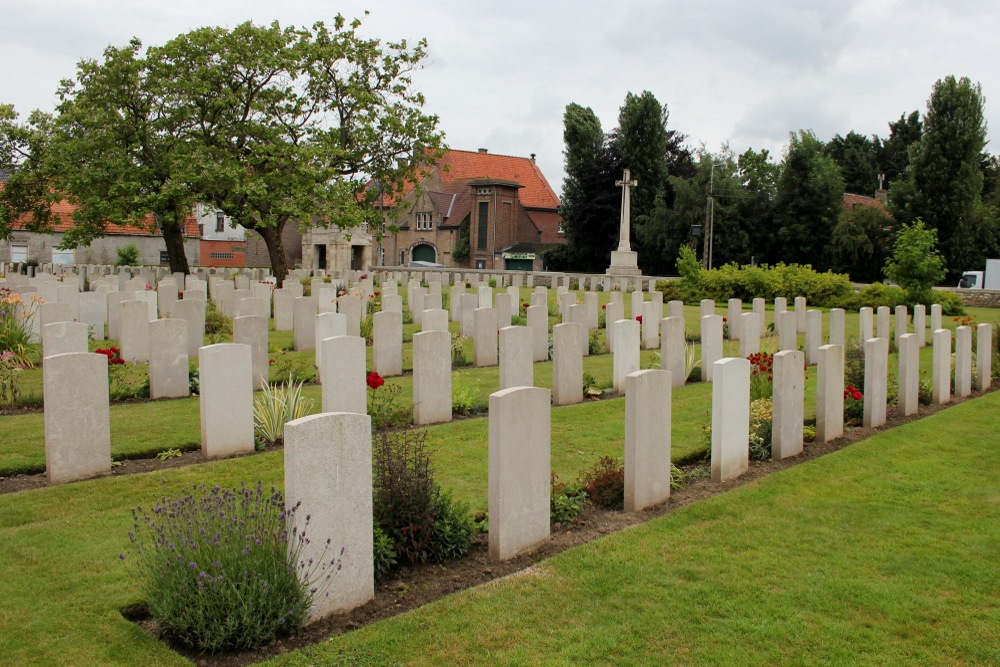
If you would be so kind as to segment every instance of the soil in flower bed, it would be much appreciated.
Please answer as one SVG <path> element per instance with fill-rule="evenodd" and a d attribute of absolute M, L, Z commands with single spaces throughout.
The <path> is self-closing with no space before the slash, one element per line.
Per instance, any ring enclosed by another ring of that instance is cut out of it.
<path fill-rule="evenodd" d="M 928 416 L 964 399 L 957 399 L 945 406 L 921 406 L 921 414 L 910 417 L 895 417 L 878 429 L 849 427 L 844 436 L 828 443 L 807 443 L 801 455 L 781 461 L 751 461 L 749 470 L 739 478 L 722 484 L 712 483 L 707 472 L 708 462 L 685 466 L 685 472 L 694 473 L 683 489 L 673 491 L 667 502 L 638 513 L 629 513 L 588 507 L 578 521 L 567 524 L 553 524 L 551 540 L 536 552 L 500 564 L 488 561 L 487 535 L 477 535 L 469 555 L 463 559 L 439 565 L 426 565 L 400 569 L 376 585 L 374 600 L 348 613 L 332 616 L 308 627 L 298 633 L 252 651 L 211 655 L 203 655 L 172 643 L 170 647 L 204 667 L 232 667 L 246 665 L 280 654 L 321 642 L 332 636 L 343 634 L 380 620 L 411 610 L 455 592 L 506 576 L 531 576 L 531 566 L 562 551 L 663 515 L 707 497 L 722 493 L 770 474 L 830 453 L 867 438 L 877 432 Z M 156 623 L 142 606 L 122 610 L 124 616 L 158 638 L 163 639 Z M 116 474 L 146 471 L 147 460 L 127 462 L 133 468 L 126 472 L 122 466 Z M 181 459 L 174 459 L 166 462 L 154 461 L 147 469 L 158 469 Z M 193 457 L 180 465 L 197 462 L 191 454 L 185 454 L 183 458 Z M 0 480 L 0 492 L 4 487 L 4 480 Z"/>

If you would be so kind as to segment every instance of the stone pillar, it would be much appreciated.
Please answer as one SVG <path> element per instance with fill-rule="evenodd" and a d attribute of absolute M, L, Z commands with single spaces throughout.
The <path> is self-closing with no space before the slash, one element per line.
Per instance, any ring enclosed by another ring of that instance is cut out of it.
<path fill-rule="evenodd" d="M 752 354 L 760 353 L 760 329 L 758 321 L 758 314 L 754 312 L 747 312 L 741 314 L 736 326 L 740 328 L 740 354 L 744 358 Z"/>
<path fill-rule="evenodd" d="M 43 414 L 47 481 L 51 484 L 58 484 L 109 473 L 111 469 L 111 449 L 108 379 L 108 359 L 103 355 L 83 352 L 56 355 L 46 358 L 43 365 L 43 388 L 45 409 Z"/>
<path fill-rule="evenodd" d="M 988 323 L 980 323 L 977 328 L 976 386 L 979 392 L 988 390 L 991 386 L 992 362 L 992 325 Z"/>
<path fill-rule="evenodd" d="M 859 312 L 859 333 L 862 342 L 874 337 L 875 337 L 873 325 L 873 309 L 869 307 L 862 307 Z"/>
<path fill-rule="evenodd" d="M 758 337 L 764 337 L 766 330 L 766 302 L 764 298 L 757 297 L 752 300 L 752 310 L 757 316 L 759 331 Z"/>
<path fill-rule="evenodd" d="M 743 474 L 749 468 L 749 402 L 750 364 L 747 359 L 725 358 L 715 362 L 713 372 L 712 408 L 711 463 L 712 481 L 718 483 L 732 480 Z"/>
<path fill-rule="evenodd" d="M 909 416 L 917 413 L 919 405 L 919 348 L 916 334 L 904 334 L 899 337 L 898 360 L 898 388 L 897 403 L 899 414 L 903 416 Z"/>
<path fill-rule="evenodd" d="M 475 367 L 494 366 L 498 363 L 497 341 L 498 336 L 497 317 L 496 310 L 492 308 L 477 308 L 474 312 L 474 338 L 473 342 L 474 354 L 474 363 Z"/>
<path fill-rule="evenodd" d="M 659 335 L 660 319 L 657 314 L 657 304 L 651 301 L 643 303 L 643 308 L 641 328 L 641 337 L 642 349 L 655 349 L 660 346 Z"/>
<path fill-rule="evenodd" d="M 296 540 L 303 532 L 308 541 L 301 545 L 300 557 L 304 563 L 326 563 L 317 570 L 320 577 L 333 573 L 325 594 L 316 596 L 309 611 L 309 621 L 315 621 L 334 613 L 350 611 L 374 598 L 372 455 L 371 420 L 366 414 L 329 413 L 309 416 L 285 423 L 284 469 L 285 497 L 289 510 L 295 506 L 289 540 Z M 338 560 L 335 574 L 328 564 L 334 559 Z M 295 548 L 296 543 L 290 542 L 290 548 Z"/>
<path fill-rule="evenodd" d="M 234 344 L 216 344 L 202 347 L 199 351 L 200 412 L 202 453 L 208 458 L 216 458 L 254 451 L 253 402 L 251 349 L 248 345 Z"/>
<path fill-rule="evenodd" d="M 818 349 L 822 343 L 822 312 L 816 309 L 812 309 L 806 312 L 806 321 L 805 361 L 807 365 L 815 365 L 818 353 Z"/>
<path fill-rule="evenodd" d="M 804 333 L 806 326 L 806 315 L 807 305 L 806 298 L 798 295 L 794 300 L 794 311 L 796 314 L 796 325 L 797 333 Z"/>
<path fill-rule="evenodd" d="M 728 324 L 729 340 L 738 340 L 741 333 L 741 323 L 740 319 L 742 312 L 742 300 L 733 298 L 728 300 L 727 318 Z"/>
<path fill-rule="evenodd" d="M 888 338 L 879 337 L 865 341 L 864 346 L 865 355 L 864 396 L 864 402 L 863 425 L 868 428 L 874 428 L 883 425 L 886 421 L 888 356 L 889 342 Z"/>
<path fill-rule="evenodd" d="M 639 370 L 640 364 L 640 324 L 634 320 L 620 320 L 615 323 L 615 351 L 613 357 L 613 372 L 614 390 L 618 393 L 623 393 L 625 389 L 625 379 L 627 375 Z"/>
<path fill-rule="evenodd" d="M 449 305 L 449 311 L 450 321 L 455 322 L 461 322 L 461 318 L 463 301 L 463 296 L 465 293 L 465 285 L 460 283 L 452 286 L 450 290 Z"/>
<path fill-rule="evenodd" d="M 491 394 L 489 400 L 488 490 L 489 534 L 489 557 L 491 561 L 505 561 L 532 550 L 548 540 L 550 531 L 551 433 L 550 391 L 535 387 L 515 387 Z"/>
<path fill-rule="evenodd" d="M 581 352 L 584 357 L 589 356 L 589 332 L 587 323 L 588 319 L 587 307 L 583 304 L 573 304 L 566 307 L 563 311 L 563 321 L 568 322 L 574 322 L 581 325 L 581 335 L 580 342 Z"/>
<path fill-rule="evenodd" d="M 798 349 L 797 337 L 796 312 L 785 310 L 776 312 L 775 319 L 779 342 L 778 346 L 780 350 L 794 350 Z"/>
<path fill-rule="evenodd" d="M 582 356 L 579 351 L 578 340 L 582 333 L 580 325 L 575 323 L 564 323 L 553 326 L 553 367 L 552 371 L 553 379 L 553 403 L 558 406 L 579 403 L 583 400 L 582 380 L 583 374 Z"/>
<path fill-rule="evenodd" d="M 624 319 L 624 305 L 620 300 L 616 302 L 612 301 L 605 305 L 605 331 L 607 348 L 609 353 L 614 353 L 614 322 Z"/>
<path fill-rule="evenodd" d="M 501 328 L 499 335 L 499 372 L 500 390 L 513 387 L 534 386 L 531 342 L 532 331 L 525 326 L 509 326 Z M 506 297 L 506 294 L 498 294 L 497 298 Z"/>
<path fill-rule="evenodd" d="M 626 398 L 624 468 L 624 509 L 628 512 L 637 512 L 666 500 L 670 497 L 671 426 L 671 372 L 663 370 L 642 370 L 627 375 L 625 392 Z"/>
<path fill-rule="evenodd" d="M 143 301 L 137 300 L 122 301 L 120 308 L 121 316 L 121 328 L 120 345 L 122 358 L 129 362 L 149 362 L 149 312 L 147 304 Z"/>
<path fill-rule="evenodd" d="M 829 344 L 842 346 L 846 343 L 845 334 L 845 310 L 840 308 L 832 308 L 829 313 Z"/>
<path fill-rule="evenodd" d="M 950 403 L 951 398 L 951 341 L 952 335 L 950 329 L 935 329 L 932 335 L 933 350 L 932 373 L 932 404 L 938 404 Z"/>
<path fill-rule="evenodd" d="M 402 358 L 403 328 L 401 312 L 383 311 L 373 314 L 373 367 L 375 372 L 384 377 L 401 376 L 403 371 Z M 424 311 L 424 323 L 426 327 L 428 313 L 438 313 L 438 319 L 443 319 L 444 330 L 447 330 L 447 311 L 442 310 Z"/>
<path fill-rule="evenodd" d="M 346 314 L 327 311 L 319 313 L 314 316 L 314 322 L 315 360 L 317 369 L 317 379 L 323 383 L 322 370 L 325 365 L 322 358 L 323 351 L 320 342 L 325 339 L 337 336 L 347 336 L 347 318 Z"/>
<path fill-rule="evenodd" d="M 241 316 L 233 319 L 233 342 L 237 344 L 244 344 L 249 346 L 251 350 L 251 364 L 253 384 L 254 388 L 259 390 L 268 384 L 269 378 L 268 322 L 267 317 L 259 316 Z"/>
<path fill-rule="evenodd" d="M 703 317 L 715 314 L 715 304 L 714 300 L 710 299 L 704 299 L 700 301 L 700 316 Z"/>
<path fill-rule="evenodd" d="M 686 382 L 686 352 L 685 325 L 683 317 L 672 316 L 660 320 L 661 334 L 661 368 L 670 372 L 672 387 L 683 386 Z"/>
<path fill-rule="evenodd" d="M 714 363 L 722 358 L 723 350 L 723 337 L 722 332 L 723 328 L 722 317 L 714 314 L 702 317 L 700 334 L 701 344 L 701 368 L 702 382 L 713 382 Z"/>
<path fill-rule="evenodd" d="M 899 305 L 895 307 L 894 314 L 895 321 L 894 342 L 896 349 L 899 350 L 899 340 L 901 336 L 907 333 L 908 317 L 907 307 L 904 305 Z"/>
<path fill-rule="evenodd" d="M 885 339 L 889 342 L 891 339 L 891 322 L 890 318 L 891 312 L 890 308 L 886 306 L 879 306 L 876 312 L 876 337 Z"/>
<path fill-rule="evenodd" d="M 972 329 L 968 326 L 958 326 L 955 331 L 955 395 L 960 398 L 970 396 L 972 389 Z"/>
<path fill-rule="evenodd" d="M 151 356 L 149 367 L 150 395 L 152 399 L 186 397 L 190 395 L 188 341 L 188 325 L 184 319 L 159 319 L 149 323 Z M 266 322 L 265 320 L 264 337 L 266 344 Z M 267 363 L 265 346 L 265 369 Z"/>
<path fill-rule="evenodd" d="M 931 304 L 930 327 L 932 333 L 942 328 L 942 308 L 940 304 Z"/>
<path fill-rule="evenodd" d="M 527 308 L 527 325 L 532 331 L 532 348 L 534 361 L 544 361 L 548 360 L 548 313 L 547 306 L 537 305 L 532 305 Z"/>
<path fill-rule="evenodd" d="M 185 321 L 187 328 L 187 350 L 189 359 L 198 357 L 198 352 L 204 342 L 206 302 L 195 299 L 189 299 L 185 298 L 177 302 L 174 307 L 174 316 Z"/>
<path fill-rule="evenodd" d="M 42 349 L 43 357 L 73 353 L 88 353 L 88 326 L 82 322 L 62 321 L 49 324 L 42 327 Z"/>
<path fill-rule="evenodd" d="M 414 425 L 420 425 L 452 421 L 451 337 L 449 333 L 441 331 L 429 331 L 415 334 L 413 338 L 413 377 Z"/>
<path fill-rule="evenodd" d="M 315 320 L 317 313 L 317 302 L 315 297 L 297 297 L 293 300 L 294 320 L 294 347 L 296 351 L 315 350 L 316 346 L 315 331 Z"/>
<path fill-rule="evenodd" d="M 771 460 L 779 460 L 799 455 L 803 448 L 804 392 L 805 373 L 804 368 L 804 354 L 797 350 L 787 350 L 775 353 L 773 359 L 772 445 L 771 452 Z"/>
<path fill-rule="evenodd" d="M 511 326 L 512 318 L 513 303 L 508 293 L 498 293 L 495 297 L 498 325 L 500 329 Z"/>
<path fill-rule="evenodd" d="M 337 312 L 347 316 L 347 335 L 352 336 L 360 336 L 360 326 L 363 315 L 363 305 L 360 298 L 352 295 L 346 295 L 339 298 L 337 302 Z"/>
<path fill-rule="evenodd" d="M 914 306 L 913 321 L 914 332 L 917 336 L 918 346 L 921 348 L 925 347 L 927 338 L 926 333 L 926 307 L 922 304 L 918 304 Z"/>
<path fill-rule="evenodd" d="M 817 369 L 816 430 L 816 442 L 824 443 L 844 435 L 844 347 L 839 345 L 826 345 L 819 348 Z"/>
<path fill-rule="evenodd" d="M 342 335 L 326 338 L 320 341 L 318 348 L 321 352 L 321 371 L 323 378 L 321 390 L 321 403 L 323 412 L 344 412 L 360 414 L 367 414 L 366 355 L 365 340 L 360 337 Z"/>
<path fill-rule="evenodd" d="M 105 328 L 107 321 L 107 292 L 84 292 L 79 295 L 79 318 L 81 322 L 85 323 L 92 332 L 94 340 L 103 340 L 106 336 Z"/>

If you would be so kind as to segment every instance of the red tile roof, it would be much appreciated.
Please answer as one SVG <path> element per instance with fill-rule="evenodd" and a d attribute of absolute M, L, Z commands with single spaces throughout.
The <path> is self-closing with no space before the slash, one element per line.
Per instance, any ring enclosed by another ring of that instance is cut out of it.
<path fill-rule="evenodd" d="M 65 232 L 75 226 L 72 216 L 77 207 L 64 199 L 52 206 L 54 217 L 50 231 L 55 232 Z M 106 230 L 107 235 L 132 235 L 157 236 L 161 234 L 156 230 L 153 215 L 147 215 L 145 220 L 146 226 L 108 224 Z M 193 212 L 186 215 L 184 236 L 196 238 L 200 237 L 199 225 Z M 22 215 L 12 225 L 12 229 L 23 229 L 27 221 L 27 215 Z"/>
<path fill-rule="evenodd" d="M 851 209 L 857 206 L 868 206 L 881 209 L 887 216 L 891 215 L 883 202 L 879 198 L 849 193 L 842 194 L 842 203 L 844 208 Z"/>
<path fill-rule="evenodd" d="M 556 209 L 560 203 L 558 197 L 534 162 L 529 158 L 470 151 L 448 150 L 437 163 L 442 182 L 446 186 L 457 181 L 466 181 L 474 179 L 495 179 L 519 182 L 524 187 L 519 190 L 519 199 L 524 207 Z"/>

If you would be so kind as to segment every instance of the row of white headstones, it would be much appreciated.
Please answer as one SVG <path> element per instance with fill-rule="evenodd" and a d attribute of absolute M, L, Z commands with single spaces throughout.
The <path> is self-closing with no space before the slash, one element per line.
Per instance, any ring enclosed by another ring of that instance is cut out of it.
<path fill-rule="evenodd" d="M 319 298 L 293 297 L 298 311 L 312 312 L 313 327 L 298 323 L 320 341 L 316 358 L 323 381 L 323 412 L 285 425 L 286 497 L 304 508 L 297 516 L 311 515 L 311 543 L 343 545 L 342 570 L 313 608 L 314 619 L 362 604 L 373 596 L 371 513 L 371 424 L 366 412 L 365 340 L 348 332 L 348 313 L 317 313 Z M 582 400 L 582 361 L 592 314 L 588 301 L 580 305 L 559 294 L 565 318 L 571 320 L 553 327 L 553 391 L 532 386 L 536 338 L 529 313 L 529 327 L 497 327 L 496 307 L 458 308 L 458 317 L 471 320 L 476 348 L 499 350 L 500 389 L 489 397 L 489 474 L 490 556 L 501 561 L 531 550 L 549 537 L 550 407 Z M 615 387 L 626 396 L 625 439 L 626 510 L 637 511 L 669 498 L 671 387 L 684 385 L 684 315 L 656 319 L 648 301 L 637 307 L 650 316 L 640 321 L 616 318 L 621 301 L 613 296 L 607 315 L 609 345 L 613 348 Z M 79 349 L 82 323 L 56 322 L 43 327 L 46 461 L 49 479 L 56 484 L 110 471 L 110 425 L 107 357 L 86 352 L 86 334 Z M 809 345 L 821 341 L 822 313 L 805 308 L 775 311 L 780 348 L 773 365 L 773 458 L 799 455 L 803 445 L 804 367 L 817 363 L 817 441 L 825 442 L 843 434 L 844 369 L 843 310 L 830 312 L 830 344 Z M 202 448 L 209 458 L 253 451 L 252 391 L 266 379 L 267 317 L 246 314 L 233 320 L 254 330 L 261 344 L 234 343 L 199 347 Z M 759 350 L 761 328 L 757 309 L 744 313 L 736 300 L 730 302 L 730 330 L 739 334 L 742 358 L 722 358 L 723 317 L 711 313 L 701 316 L 703 379 L 713 382 L 711 466 L 713 479 L 719 483 L 738 477 L 748 468 L 750 362 L 744 357 Z M 443 308 L 417 311 L 425 330 L 413 337 L 414 423 L 425 424 L 451 420 L 451 338 Z M 150 378 L 170 375 L 179 395 L 187 395 L 189 327 L 182 319 L 148 320 L 148 301 L 126 299 L 121 305 L 123 339 L 131 325 L 126 313 L 142 311 L 150 332 Z M 878 335 L 865 338 L 864 424 L 875 427 L 885 423 L 889 338 L 887 308 L 878 316 Z M 906 314 L 897 309 L 900 411 L 905 415 L 916 413 L 919 384 L 919 350 L 925 327 L 906 334 Z M 381 312 L 374 314 L 376 371 L 388 355 L 401 373 L 402 316 L 394 307 L 394 286 L 384 285 Z M 934 403 L 945 403 L 951 396 L 951 331 L 940 328 L 940 309 L 932 305 Z M 971 328 L 956 329 L 955 390 L 961 397 L 971 392 L 972 367 Z M 648 320 L 658 321 L 665 369 L 639 371 L 639 354 Z M 992 332 L 987 323 L 978 330 L 977 378 L 980 390 L 989 387 Z M 806 333 L 806 354 L 794 348 L 800 318 Z M 264 373 L 255 374 L 254 347 L 265 350 Z M 871 309 L 861 310 L 861 333 L 873 325 Z M 477 289 L 475 306 L 484 306 L 485 292 Z M 670 302 L 668 312 L 678 313 L 683 304 Z M 701 312 L 714 312 L 714 303 L 705 301 Z M 73 337 L 75 352 L 60 347 Z"/>

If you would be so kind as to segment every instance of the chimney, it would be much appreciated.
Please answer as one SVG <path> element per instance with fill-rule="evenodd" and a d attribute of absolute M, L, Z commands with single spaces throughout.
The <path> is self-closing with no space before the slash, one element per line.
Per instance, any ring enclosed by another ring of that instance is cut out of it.
<path fill-rule="evenodd" d="M 887 205 L 888 201 L 887 194 L 887 190 L 882 188 L 878 188 L 874 194 L 874 198 L 881 202 L 882 204 Z"/>
<path fill-rule="evenodd" d="M 477 153 L 484 154 L 488 153 L 488 149 L 486 148 L 479 148 Z"/>
<path fill-rule="evenodd" d="M 535 163 L 536 159 L 536 155 L 535 153 L 531 153 L 530 156 L 530 158 L 533 164 Z"/>

